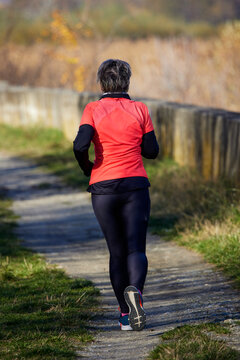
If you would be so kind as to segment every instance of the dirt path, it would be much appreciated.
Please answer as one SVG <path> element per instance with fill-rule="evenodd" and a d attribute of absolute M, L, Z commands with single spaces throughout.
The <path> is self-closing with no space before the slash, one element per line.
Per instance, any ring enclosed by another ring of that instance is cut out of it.
<path fill-rule="evenodd" d="M 145 359 L 149 353 L 158 343 L 160 334 L 179 325 L 209 321 L 214 322 L 229 319 L 240 319 L 240 293 L 232 289 L 229 282 L 211 265 L 204 262 L 201 256 L 174 244 L 162 241 L 159 237 L 148 235 L 147 253 L 149 261 L 149 271 L 145 287 L 144 300 L 148 318 L 147 328 L 141 332 L 120 332 L 118 325 L 118 315 L 117 304 L 109 281 L 108 270 L 108 254 L 105 241 L 93 213 L 88 193 L 74 190 L 63 185 L 60 180 L 53 176 L 45 173 L 38 167 L 30 162 L 0 153 L 0 187 L 5 187 L 8 191 L 8 195 L 14 200 L 13 209 L 16 214 L 20 215 L 18 233 L 28 246 L 45 255 L 49 262 L 58 264 L 65 269 L 70 276 L 89 278 L 101 289 L 103 314 L 91 324 L 95 330 L 102 330 L 96 334 L 96 341 L 83 351 L 78 352 L 81 358 L 105 360 L 110 359 L 138 360 Z M 239 327 L 234 326 L 235 335 L 226 340 L 234 347 L 240 350 L 239 337 Z"/>

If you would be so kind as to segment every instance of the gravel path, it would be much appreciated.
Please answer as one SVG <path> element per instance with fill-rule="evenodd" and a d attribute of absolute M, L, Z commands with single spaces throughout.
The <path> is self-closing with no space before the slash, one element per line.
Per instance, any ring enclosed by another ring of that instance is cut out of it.
<path fill-rule="evenodd" d="M 169 242 L 162 241 L 158 236 L 148 235 L 147 248 L 147 253 L 149 261 L 149 270 L 144 293 L 145 307 L 147 314 L 147 328 L 141 332 L 120 332 L 118 325 L 118 315 L 117 304 L 109 281 L 108 270 L 108 254 L 106 244 L 91 207 L 90 196 L 87 192 L 79 192 L 63 185 L 59 179 L 42 171 L 39 167 L 28 161 L 0 153 L 0 187 L 8 190 L 8 196 L 14 200 L 13 207 L 14 212 L 20 216 L 18 234 L 24 240 L 24 244 L 45 255 L 48 261 L 56 264 L 65 269 L 70 276 L 87 278 L 92 280 L 101 291 L 102 297 L 102 314 L 91 323 L 96 332 L 96 341 L 89 346 L 83 351 L 78 351 L 79 358 L 104 360 L 111 359 L 137 360 L 144 359 L 158 343 L 160 334 L 179 325 L 211 321 L 216 322 L 231 319 L 240 319 L 240 293 L 234 290 L 221 273 L 215 270 L 213 266 L 205 262 L 200 255 Z M 234 326 L 234 335 L 226 339 L 232 346 L 240 350 L 239 337 L 239 326 Z"/>

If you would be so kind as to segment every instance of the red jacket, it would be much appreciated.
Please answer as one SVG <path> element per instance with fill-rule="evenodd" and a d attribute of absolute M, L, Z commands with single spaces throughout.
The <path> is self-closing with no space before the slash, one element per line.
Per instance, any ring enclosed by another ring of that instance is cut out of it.
<path fill-rule="evenodd" d="M 95 152 L 95 158 L 94 165 L 92 170 L 89 185 L 105 180 L 115 179 L 127 177 L 140 176 L 147 177 L 143 164 L 141 153 L 141 145 L 143 135 L 154 130 L 147 106 L 143 102 L 135 101 L 125 98 L 111 98 L 107 97 L 94 102 L 89 103 L 85 108 L 81 119 L 80 126 L 86 124 L 91 125 L 94 129 L 94 134 L 92 140 L 94 144 Z"/>

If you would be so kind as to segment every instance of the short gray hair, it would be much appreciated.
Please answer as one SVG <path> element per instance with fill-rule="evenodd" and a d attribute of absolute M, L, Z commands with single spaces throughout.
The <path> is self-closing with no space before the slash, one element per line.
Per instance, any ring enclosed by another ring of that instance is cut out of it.
<path fill-rule="evenodd" d="M 122 60 L 116 59 L 108 59 L 101 64 L 98 70 L 97 75 L 97 81 L 100 82 L 101 87 L 104 92 L 127 92 L 129 88 L 131 73 L 131 69 L 130 65 L 126 62 Z"/>

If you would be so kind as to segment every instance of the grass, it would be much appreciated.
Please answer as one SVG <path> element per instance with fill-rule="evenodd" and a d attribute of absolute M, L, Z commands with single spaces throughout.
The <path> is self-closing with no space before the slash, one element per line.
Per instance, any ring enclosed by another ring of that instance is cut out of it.
<path fill-rule="evenodd" d="M 207 323 L 208 324 L 192 325 L 185 325 L 169 331 L 160 336 L 160 344 L 151 353 L 148 359 L 151 360 L 227 360 L 235 360 L 239 359 L 239 354 L 237 351 L 230 348 L 222 341 L 212 339 L 207 333 L 209 332 L 217 334 L 230 334 L 230 331 L 226 325 Z"/>
<path fill-rule="evenodd" d="M 92 336 L 88 330 L 87 324 L 92 315 L 96 311 L 98 290 L 94 288 L 91 282 L 83 279 L 71 279 L 61 270 L 47 264 L 43 258 L 20 245 L 19 240 L 14 233 L 16 225 L 16 218 L 10 209 L 11 201 L 4 199 L 2 190 L 0 194 L 0 285 L 1 289 L 0 296 L 0 359 L 6 360 L 21 359 L 42 359 L 46 360 L 75 359 L 75 349 L 92 340 Z"/>
<path fill-rule="evenodd" d="M 202 253 L 207 260 L 215 264 L 231 278 L 236 286 L 240 289 L 240 247 L 239 242 L 240 230 L 240 188 L 225 179 L 221 179 L 216 182 L 206 181 L 193 170 L 178 166 L 172 159 L 158 160 L 143 160 L 151 183 L 150 189 L 152 206 L 150 222 L 150 229 L 167 241 L 171 240 Z M 10 241 L 5 237 L 4 250 L 7 243 L 10 256 L 6 253 L 3 254 L 3 276 L 9 282 L 10 296 L 2 302 L 10 316 L 5 318 L 8 323 L 8 332 L 4 327 L 0 332 L 0 339 L 5 345 L 0 351 L 5 351 L 4 359 L 13 359 L 6 354 L 6 346 L 11 349 L 7 341 L 14 337 L 12 355 L 16 350 L 35 359 L 59 359 L 74 356 L 74 344 L 91 339 L 83 326 L 90 313 L 81 310 L 81 318 L 75 317 L 75 309 L 84 305 L 85 293 L 95 294 L 91 285 L 82 280 L 70 280 L 56 270 L 48 268 L 41 258 L 13 245 L 12 251 L 10 244 L 17 240 Z M 25 156 L 34 160 L 52 172 L 60 176 L 70 185 L 86 189 L 89 180 L 81 174 L 73 154 L 71 144 L 65 140 L 61 132 L 51 129 L 13 128 L 0 124 L 0 148 L 7 149 L 10 144 L 14 144 L 13 153 Z M 151 354 L 149 359 L 174 360 L 234 360 L 240 355 L 221 341 L 213 339 L 208 333 L 227 334 L 231 331 L 224 325 L 207 323 L 198 325 L 185 325 L 164 333 L 160 338 L 160 344 Z M 11 251 L 20 252 L 18 256 L 21 260 L 16 267 Z M 25 336 L 30 336 L 31 346 L 24 343 Z M 6 206 L 4 210 L 9 218 L 13 216 Z M 31 272 L 30 278 L 24 278 L 26 270 Z M 68 290 L 62 290 L 63 283 L 68 285 Z M 41 275 L 43 272 L 52 275 L 44 276 L 44 282 Z M 38 330 L 41 335 L 36 341 Z M 31 266 L 30 257 L 35 264 Z M 21 332 L 16 330 L 16 323 Z M 93 160 L 93 152 L 91 148 L 91 157 Z M 25 302 L 23 294 L 27 294 Z M 18 303 L 22 295 L 23 301 Z M 21 339 L 17 337 L 22 332 Z M 10 221 L 7 226 L 12 226 Z M 46 279 L 51 282 L 46 284 Z M 38 269 L 35 273 L 32 269 Z"/>
<path fill-rule="evenodd" d="M 61 131 L 54 129 L 47 129 L 36 127 L 22 128 L 20 127 L 14 128 L 0 124 L 0 147 L 2 150 L 7 149 L 7 151 L 32 159 L 54 174 L 62 177 L 66 183 L 74 187 L 79 187 L 84 190 L 88 184 L 88 179 L 80 170 L 74 157 L 71 143 L 65 139 L 63 134 Z M 93 156 L 93 148 L 91 148 L 91 159 Z M 14 144 L 13 148 L 11 148 L 12 144 Z"/>
<path fill-rule="evenodd" d="M 193 249 L 203 254 L 205 259 L 213 263 L 222 270 L 233 280 L 235 285 L 240 289 L 240 265 L 239 261 L 240 255 L 240 187 L 223 178 L 215 182 L 205 180 L 196 172 L 188 168 L 178 166 L 172 159 L 158 160 L 144 160 L 144 164 L 151 183 L 151 200 L 152 204 L 150 222 L 150 228 L 152 232 L 160 235 L 166 240 L 173 240 L 179 244 Z M 88 185 L 89 178 L 85 177 L 79 168 L 72 151 L 72 146 L 64 137 L 60 131 L 53 129 L 27 128 L 14 128 L 4 125 L 0 125 L 0 148 L 8 149 L 10 144 L 14 144 L 13 153 L 25 156 L 32 159 L 53 173 L 62 177 L 67 184 L 85 190 Z M 90 157 L 93 161 L 93 150 L 91 146 Z"/>
<path fill-rule="evenodd" d="M 207 181 L 200 176 L 195 171 L 188 168 L 180 167 L 171 160 L 166 160 L 158 163 L 157 169 L 151 170 L 152 164 L 149 169 L 154 172 L 151 180 L 152 206 L 152 215 L 150 221 L 150 226 L 153 232 L 160 235 L 166 240 L 173 240 L 179 244 L 195 250 L 203 254 L 206 260 L 214 264 L 233 280 L 236 287 L 240 288 L 240 265 L 239 261 L 240 255 L 240 187 L 225 179 L 220 179 L 215 182 L 211 181 Z"/>

